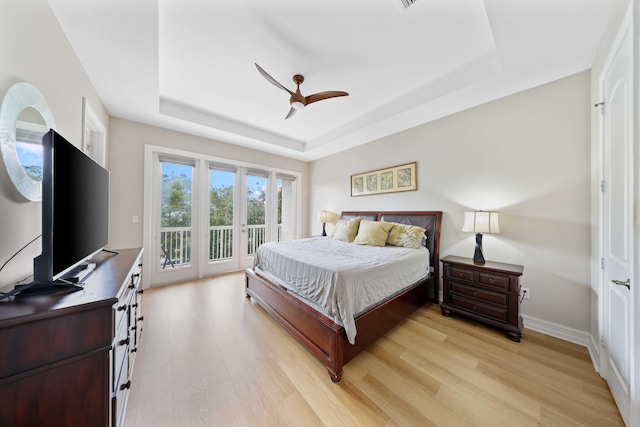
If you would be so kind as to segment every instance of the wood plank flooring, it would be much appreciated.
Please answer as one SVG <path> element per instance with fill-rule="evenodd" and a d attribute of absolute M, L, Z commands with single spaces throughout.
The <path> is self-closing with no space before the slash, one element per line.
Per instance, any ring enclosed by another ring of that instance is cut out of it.
<path fill-rule="evenodd" d="M 238 272 L 211 278 L 145 290 L 143 297 L 143 325 L 142 342 L 136 358 L 126 420 L 127 427 L 160 426 L 497 426 L 618 426 L 624 425 L 606 384 L 595 371 L 586 348 L 525 329 L 521 343 L 513 343 L 501 332 L 458 317 L 445 318 L 436 305 L 425 306 L 404 323 L 346 365 L 342 382 L 334 385 L 323 366 L 251 299 L 245 298 L 243 272 Z"/>

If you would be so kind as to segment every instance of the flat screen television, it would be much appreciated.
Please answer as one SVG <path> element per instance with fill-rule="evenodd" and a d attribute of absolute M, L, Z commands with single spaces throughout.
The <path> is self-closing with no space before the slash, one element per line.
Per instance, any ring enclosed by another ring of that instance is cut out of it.
<path fill-rule="evenodd" d="M 81 277 L 85 276 L 94 264 L 87 262 L 108 244 L 109 200 L 109 172 L 54 130 L 50 130 L 43 137 L 42 198 L 42 253 L 34 259 L 34 280 L 30 292 L 60 284 L 73 284 L 81 282 Z"/>

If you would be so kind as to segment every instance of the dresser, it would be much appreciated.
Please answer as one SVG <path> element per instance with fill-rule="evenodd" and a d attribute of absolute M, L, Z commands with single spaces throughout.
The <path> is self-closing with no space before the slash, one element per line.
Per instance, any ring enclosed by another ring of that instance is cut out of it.
<path fill-rule="evenodd" d="M 0 426 L 122 426 L 131 378 L 132 368 L 142 327 L 141 302 L 141 286 L 142 248 L 119 250 L 117 255 L 101 251 L 92 260 L 97 266 L 79 291 L 17 297 L 11 300 L 0 301 L 0 419 Z"/>
<path fill-rule="evenodd" d="M 477 264 L 470 258 L 454 256 L 448 256 L 441 259 L 443 267 L 443 301 L 441 305 L 441 311 L 444 316 L 461 315 L 506 331 L 508 338 L 519 343 L 522 335 L 523 322 L 519 311 L 520 285 L 520 278 L 523 272 L 523 266 L 489 261 L 483 264 Z"/>

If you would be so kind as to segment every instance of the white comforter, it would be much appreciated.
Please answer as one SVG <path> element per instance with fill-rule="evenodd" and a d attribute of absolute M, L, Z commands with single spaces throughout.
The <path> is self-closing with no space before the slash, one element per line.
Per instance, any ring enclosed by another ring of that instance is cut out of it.
<path fill-rule="evenodd" d="M 429 269 L 429 252 L 426 248 L 413 249 L 388 246 L 384 247 L 364 246 L 328 238 L 311 238 L 291 241 L 267 243 L 259 246 L 254 259 L 254 265 L 259 272 L 273 282 L 288 289 L 319 311 L 344 327 L 350 344 L 355 343 L 356 331 L 354 317 L 361 313 L 398 293 L 405 288 L 427 276 Z"/>

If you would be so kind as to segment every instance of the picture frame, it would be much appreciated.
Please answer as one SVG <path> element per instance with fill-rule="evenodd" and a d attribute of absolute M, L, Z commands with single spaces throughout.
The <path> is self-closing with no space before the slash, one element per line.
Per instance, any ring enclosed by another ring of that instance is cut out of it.
<path fill-rule="evenodd" d="M 417 190 L 416 173 L 416 162 L 410 163 L 372 171 L 351 175 L 351 197 L 377 194 L 401 192 Z"/>

